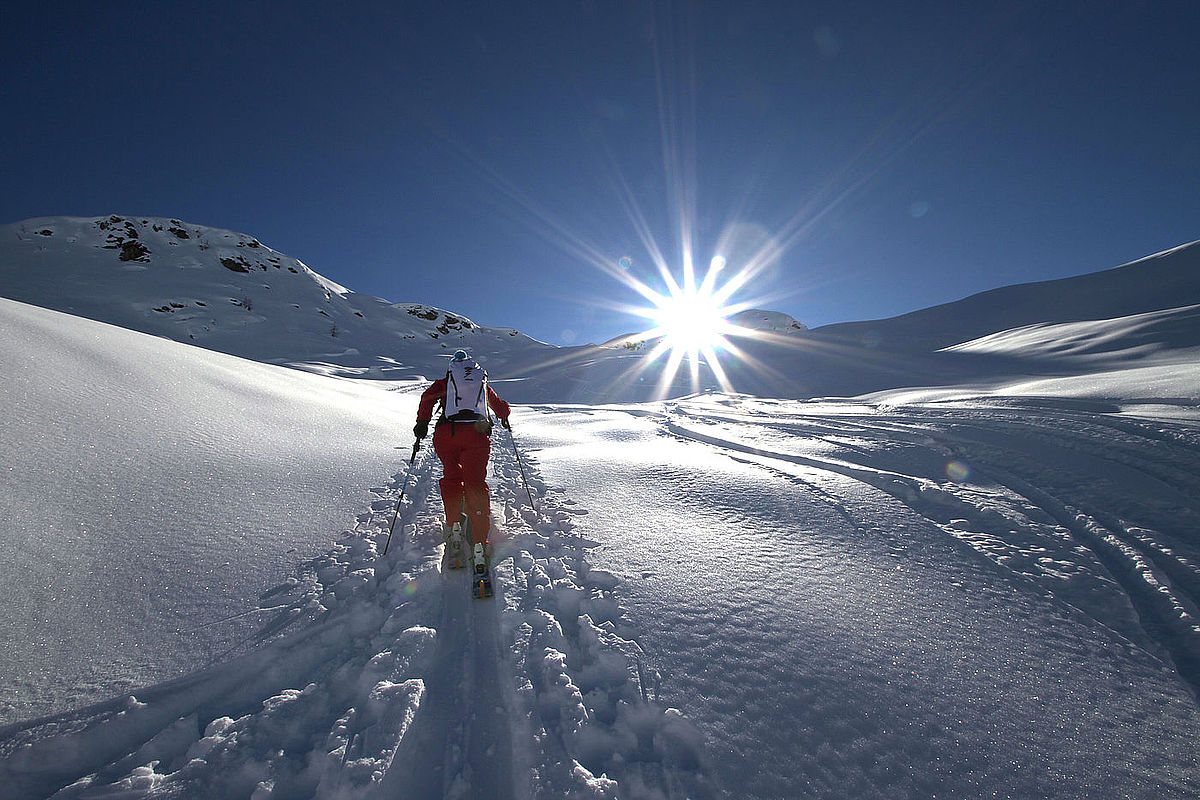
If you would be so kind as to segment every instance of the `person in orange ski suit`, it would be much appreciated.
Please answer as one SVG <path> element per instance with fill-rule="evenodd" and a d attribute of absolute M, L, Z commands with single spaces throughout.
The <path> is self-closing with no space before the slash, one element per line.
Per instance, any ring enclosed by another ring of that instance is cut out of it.
<path fill-rule="evenodd" d="M 486 476 L 490 452 L 492 423 L 487 412 L 490 407 L 505 428 L 509 429 L 510 406 L 487 385 L 485 372 L 463 349 L 454 354 L 446 377 L 436 381 L 424 391 L 420 399 L 414 433 L 418 440 L 426 437 L 435 406 L 441 406 L 433 437 L 433 448 L 443 464 L 444 473 L 439 483 L 447 524 L 457 522 L 464 511 L 469 519 L 472 542 L 487 545 L 490 526 L 490 496 Z"/>

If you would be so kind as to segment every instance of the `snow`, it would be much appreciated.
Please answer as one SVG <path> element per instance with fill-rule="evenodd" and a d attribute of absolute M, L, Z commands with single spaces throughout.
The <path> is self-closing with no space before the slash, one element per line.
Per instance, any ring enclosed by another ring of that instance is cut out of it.
<path fill-rule="evenodd" d="M 624 579 L 624 599 L 665 676 L 658 697 L 669 698 L 706 734 L 715 773 L 726 776 L 737 796 L 787 797 L 1013 796 L 1088 796 L 1103 787 L 1131 790 L 1147 781 L 1154 796 L 1186 796 L 1196 785 L 1194 683 L 1165 677 L 1159 642 L 1148 641 L 1126 597 L 1139 578 L 1117 586 L 1094 552 L 1094 539 L 1073 538 L 1061 525 L 1072 520 L 1047 498 L 1031 499 L 981 473 L 984 449 L 961 429 L 970 421 L 985 431 L 1012 425 L 1024 415 L 980 408 L 954 415 L 821 410 L 712 398 L 681 403 L 631 427 L 622 412 L 556 411 L 540 424 L 542 470 L 593 512 L 579 523 L 581 532 L 607 542 L 592 558 Z M 592 462 L 591 438 L 654 455 Z M 951 455 L 975 468 L 970 483 L 954 485 L 943 472 Z M 1149 547 L 1188 530 L 1160 513 Z M 1045 455 L 1035 441 L 1001 457 L 1006 467 Z M 1169 509 L 1187 496 L 1162 487 L 1154 501 Z M 1085 471 L 1066 484 L 1077 493 L 1095 476 Z M 1195 645 L 1195 633 L 1182 625 L 1174 635 Z"/>
<path fill-rule="evenodd" d="M 729 322 L 741 328 L 787 334 L 807 330 L 805 326 L 789 315 L 773 311 L 757 309 L 750 309 L 730 315 Z"/>
<path fill-rule="evenodd" d="M 7 300 L 0 300 L 0 355 L 7 376 L 0 388 L 4 406 L 0 522 L 11 553 L 0 565 L 0 602 L 14 613 L 0 655 L 4 677 L 0 719 L 37 715 L 179 674 L 229 648 L 251 633 L 264 614 L 250 613 L 264 584 L 287 577 L 286 562 L 316 555 L 328 544 L 330 533 L 352 521 L 371 485 L 395 459 L 396 432 L 408 428 L 415 404 L 373 384 L 321 379 L 301 372 L 256 363 Z"/>
<path fill-rule="evenodd" d="M 794 327 L 780 315 L 753 311 L 774 336 L 742 346 L 771 372 L 730 371 L 754 392 L 693 392 L 686 376 L 651 400 L 662 374 L 638 352 L 616 347 L 552 348 L 505 329 L 484 329 L 441 309 L 362 298 L 245 236 L 151 217 L 131 220 L 152 260 L 120 262 L 103 237 L 126 222 L 50 218 L 12 225 L 0 255 L 0 394 L 0 525 L 10 554 L 0 567 L 0 798 L 176 797 L 273 798 L 475 797 L 604 798 L 1195 797 L 1200 790 L 1200 372 L 1196 304 L 1111 312 L 1113 304 L 968 335 L 945 308 L 925 315 L 934 349 L 879 347 L 912 320 L 874 322 L 870 342 Z M 491 465 L 496 598 L 472 600 L 467 576 L 442 564 L 437 458 L 425 448 L 408 464 L 417 392 L 461 342 L 496 362 L 500 394 L 519 399 L 510 433 L 495 433 Z M 278 301 L 251 297 L 252 311 L 230 303 L 201 324 L 156 306 L 236 299 L 247 275 L 269 282 Z M 1097 295 L 1131 295 L 1136 283 L 1126 268 L 1085 278 Z M 250 252 L 270 265 L 257 277 L 210 261 Z M 334 353 L 325 320 L 345 325 L 356 346 Z M 1190 267 L 1196 248 L 1179 248 L 1146 263 Z M 804 394 L 804 385 L 833 388 L 824 398 Z"/>
<path fill-rule="evenodd" d="M 482 328 L 463 316 L 415 303 L 396 303 L 353 292 L 245 234 L 170 219 L 115 215 L 99 218 L 40 218 L 0 227 L 0 281 L 6 297 L 250 359 L 299 366 L 318 373 L 392 379 L 422 376 L 439 354 L 466 344 L 482 358 L 511 349 L 541 354 L 553 349 L 509 329 Z M 145 248 L 144 256 L 126 261 L 124 246 L 132 244 Z"/>

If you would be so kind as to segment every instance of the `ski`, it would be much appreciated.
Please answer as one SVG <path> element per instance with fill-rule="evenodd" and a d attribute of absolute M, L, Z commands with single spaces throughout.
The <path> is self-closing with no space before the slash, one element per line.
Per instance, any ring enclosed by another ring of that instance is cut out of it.
<path fill-rule="evenodd" d="M 458 522 L 451 526 L 443 525 L 443 534 L 445 542 L 445 559 L 452 570 L 465 568 L 468 559 L 465 536 L 462 523 Z"/>
<path fill-rule="evenodd" d="M 483 543 L 475 543 L 471 559 L 472 565 L 472 596 L 478 599 L 493 597 L 493 589 L 490 570 L 490 560 L 487 553 L 487 549 Z"/>
<path fill-rule="evenodd" d="M 464 515 L 454 526 L 442 525 L 442 531 L 445 544 L 444 563 L 451 569 L 458 570 L 467 566 L 471 566 L 472 595 L 477 598 L 486 598 L 494 596 L 490 568 L 490 546 L 485 543 L 470 545 L 471 538 L 469 523 Z"/>

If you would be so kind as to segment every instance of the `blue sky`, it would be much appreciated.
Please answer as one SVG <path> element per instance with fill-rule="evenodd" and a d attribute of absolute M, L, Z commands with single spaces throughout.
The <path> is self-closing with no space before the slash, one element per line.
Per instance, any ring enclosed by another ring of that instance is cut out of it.
<path fill-rule="evenodd" d="M 788 313 L 810 326 L 895 315 L 1002 285 L 1079 274 L 1113 266 L 1200 237 L 1200 64 L 1194 54 L 1200 7 L 1196 2 L 779 2 L 281 3 L 251 0 L 235 3 L 59 3 L 5 10 L 0 33 L 0 186 L 0 219 L 118 213 L 172 217 L 249 233 L 355 291 L 444 307 L 484 324 L 514 327 L 555 345 L 604 340 L 646 324 L 618 308 L 643 301 L 617 278 L 624 272 L 662 290 L 653 249 L 677 275 L 688 251 L 701 272 L 715 254 L 728 258 L 727 275 L 753 262 L 758 268 L 733 299 Z"/>

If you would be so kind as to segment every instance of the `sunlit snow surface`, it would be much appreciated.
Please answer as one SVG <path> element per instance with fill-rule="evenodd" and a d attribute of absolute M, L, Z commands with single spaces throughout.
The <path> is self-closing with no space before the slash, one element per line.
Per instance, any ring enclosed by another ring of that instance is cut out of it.
<path fill-rule="evenodd" d="M 882 409 L 851 404 L 807 404 L 713 397 L 676 403 L 630 421 L 629 410 L 547 409 L 535 428 L 543 474 L 593 511 L 578 529 L 607 543 L 591 559 L 621 577 L 629 614 L 662 677 L 656 697 L 678 708 L 705 733 L 714 770 L 737 797 L 1190 796 L 1200 784 L 1196 755 L 1199 633 L 1193 615 L 1200 575 L 1196 567 L 1197 432 L 1061 406 Z M 946 475 L 955 463 L 960 482 Z"/>
<path fill-rule="evenodd" d="M 422 450 L 410 474 L 405 461 L 417 384 L 372 385 L 278 370 L 2 300 L 7 378 L 3 532 L 15 545 L 4 576 L 4 641 L 28 654 L 1 662 L 11 696 L 0 738 L 0 797 L 368 798 L 379 797 L 623 798 L 1194 797 L 1200 790 L 1200 629 L 1200 431 L 1185 397 L 1197 374 L 1177 366 L 1172 386 L 1133 405 L 1117 371 L 1088 387 L 1044 386 L 1040 397 L 1014 389 L 899 391 L 854 400 L 780 401 L 721 394 L 632 406 L 521 406 L 509 433 L 496 433 L 491 478 L 496 533 L 496 598 L 473 601 L 466 576 L 442 565 L 436 459 Z M 404 494 L 387 557 L 381 554 L 401 490 Z"/>
<path fill-rule="evenodd" d="M 0 602 L 6 610 L 0 654 L 0 722 L 58 710 L 187 671 L 244 642 L 265 615 L 250 613 L 262 587 L 290 575 L 296 562 L 324 551 L 335 532 L 350 524 L 370 496 L 367 490 L 396 461 L 395 430 L 409 427 L 413 408 L 380 386 L 319 378 L 293 370 L 260 364 L 0 298 L 0 400 L 5 411 L 0 423 L 0 523 L 7 557 L 0 561 Z"/>

